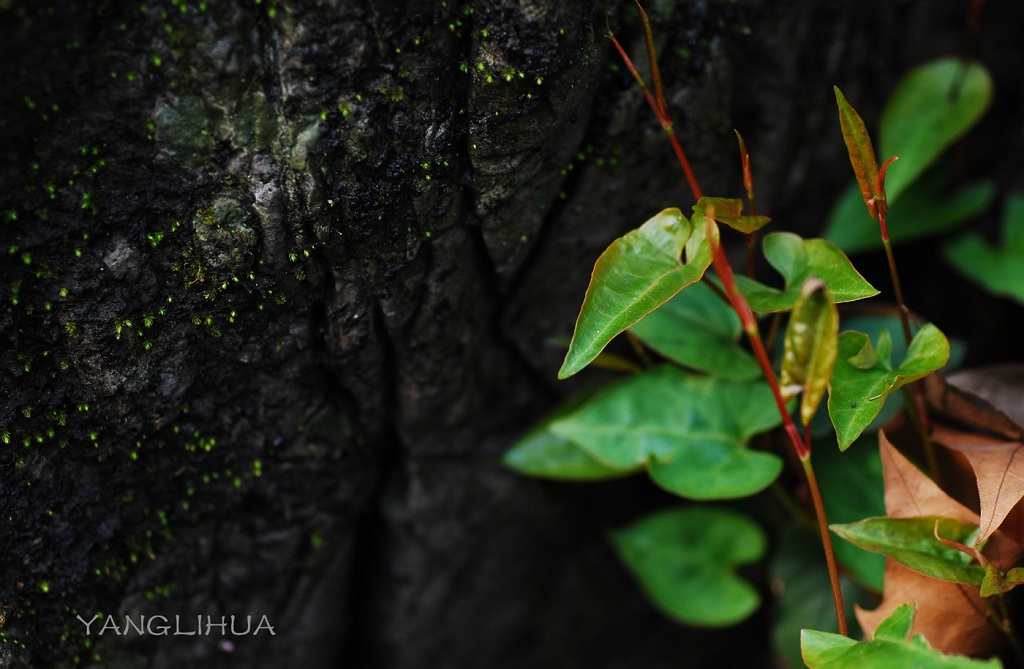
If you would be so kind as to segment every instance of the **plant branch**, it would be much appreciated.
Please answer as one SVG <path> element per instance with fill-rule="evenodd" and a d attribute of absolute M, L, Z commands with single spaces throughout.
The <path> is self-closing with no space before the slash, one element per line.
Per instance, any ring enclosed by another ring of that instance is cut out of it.
<path fill-rule="evenodd" d="M 667 104 L 661 84 L 660 75 L 658 71 L 653 36 L 647 15 L 637 2 L 644 30 L 644 37 L 647 47 L 651 70 L 655 85 L 655 95 L 652 94 L 646 83 L 622 46 L 608 27 L 608 34 L 623 61 L 643 92 L 656 118 L 668 136 L 678 162 L 683 170 L 695 201 L 699 201 L 702 196 L 702 191 L 690 164 L 673 129 L 673 122 L 667 108 Z"/>
<path fill-rule="evenodd" d="M 811 462 L 809 452 L 806 458 L 801 458 L 802 465 L 807 479 L 819 524 L 819 528 L 823 543 L 830 579 L 839 629 L 839 633 L 845 636 L 849 634 L 838 571 L 838 567 L 835 556 L 825 512 L 820 492 Z"/>
<path fill-rule="evenodd" d="M 909 317 L 909 310 L 904 299 L 901 283 L 887 227 L 887 202 L 884 186 L 886 171 L 890 164 L 899 158 L 894 156 L 886 161 L 878 172 L 875 191 L 879 195 L 869 201 L 869 212 L 877 216 L 881 237 L 886 255 L 905 342 L 909 348 L 913 338 Z M 935 449 L 930 437 L 928 416 L 921 383 L 913 383 L 914 393 L 907 387 L 902 388 L 907 407 L 907 412 L 924 448 L 929 471 L 933 478 L 938 478 L 939 470 Z"/>
<path fill-rule="evenodd" d="M 713 209 L 706 211 L 705 225 L 706 237 L 712 248 L 713 267 L 723 286 L 733 309 L 737 313 L 764 375 L 769 384 L 793 450 L 802 464 L 811 493 L 827 563 L 840 633 L 846 636 L 848 631 L 837 565 L 825 511 L 811 461 L 810 428 L 805 425 L 805 437 L 801 437 L 783 398 L 779 383 L 761 337 L 757 321 L 744 297 L 737 287 L 730 263 L 715 235 L 713 215 Z"/>
<path fill-rule="evenodd" d="M 709 209 L 705 216 L 706 236 L 712 248 L 713 267 L 726 293 L 730 304 L 739 317 L 743 328 L 751 344 L 752 349 L 770 387 L 792 447 L 796 455 L 802 460 L 806 454 L 809 454 L 783 398 L 778 380 L 761 337 L 758 324 L 745 298 L 739 290 L 734 277 L 731 266 L 720 243 L 715 242 L 713 210 Z"/>
<path fill-rule="evenodd" d="M 810 488 L 827 561 L 840 632 L 845 636 L 848 632 L 836 562 L 825 512 L 811 462 L 810 433 L 808 428 L 806 441 L 802 438 L 787 407 L 769 356 L 763 342 L 757 321 L 745 298 L 739 290 L 729 261 L 718 239 L 713 207 L 704 214 L 706 239 L 712 250 L 712 264 L 733 309 L 737 314 L 772 393 L 793 451 L 801 461 Z M 661 125 L 666 132 L 696 200 L 700 201 L 701 191 L 688 160 L 674 132 L 657 67 L 657 57 L 649 20 L 638 0 L 634 0 L 643 25 L 650 66 L 655 86 L 655 97 L 651 95 L 639 73 L 613 35 L 609 34 L 629 70 L 640 85 Z M 752 185 L 750 191 L 752 205 Z"/>

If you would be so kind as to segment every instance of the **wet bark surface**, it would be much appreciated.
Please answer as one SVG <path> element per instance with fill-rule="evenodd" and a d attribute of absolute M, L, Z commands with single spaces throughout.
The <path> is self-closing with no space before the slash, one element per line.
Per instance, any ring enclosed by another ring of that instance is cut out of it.
<path fill-rule="evenodd" d="M 641 95 L 610 54 L 605 15 L 641 62 L 636 20 L 626 7 L 595 1 L 363 2 L 319 0 L 68 2 L 0 1 L 0 215 L 0 340 L 0 547 L 1 666 L 208 667 L 671 667 L 768 666 L 767 611 L 740 631 L 701 632 L 673 627 L 649 607 L 615 561 L 602 532 L 668 500 L 641 480 L 571 487 L 523 479 L 500 468 L 501 452 L 553 403 L 604 379 L 598 373 L 559 385 L 554 377 L 594 260 L 609 241 L 665 206 L 690 207 L 691 199 Z M 881 3 L 863 20 L 864 3 L 713 1 L 651 7 L 677 126 L 707 193 L 740 193 L 733 127 L 741 129 L 753 152 L 760 207 L 801 232 L 814 232 L 848 174 L 831 100 L 831 84 L 840 83 L 868 119 L 905 66 L 962 44 L 963 16 L 913 3 Z M 107 618 L 83 625 L 99 613 L 124 628 L 123 616 L 181 615 L 183 629 L 195 629 L 195 616 L 273 626 L 241 635 L 97 634 Z M 1019 52 L 998 61 L 1008 70 L 1019 65 Z M 1020 176 L 1005 166 L 1006 184 Z"/>

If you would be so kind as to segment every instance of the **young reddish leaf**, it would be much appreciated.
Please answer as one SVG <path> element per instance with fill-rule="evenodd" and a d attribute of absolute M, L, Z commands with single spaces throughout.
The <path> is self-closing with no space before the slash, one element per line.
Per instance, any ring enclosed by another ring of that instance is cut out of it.
<path fill-rule="evenodd" d="M 734 130 L 737 137 L 740 152 L 744 186 L 745 190 L 753 208 L 754 194 L 752 173 L 750 155 L 747 149 L 744 139 L 738 130 Z"/>
<path fill-rule="evenodd" d="M 913 625 L 914 633 L 924 635 L 934 646 L 942 651 L 975 655 L 993 652 L 1005 642 L 1005 638 L 988 616 L 988 610 L 975 587 L 941 581 L 920 574 L 890 559 L 886 563 L 885 587 L 881 604 L 873 611 L 857 609 L 857 618 L 868 635 L 898 607 L 904 604 L 917 602 L 918 612 Z M 965 523 L 979 524 L 977 515 L 945 494 L 936 484 L 913 465 L 892 445 L 883 430 L 879 436 L 886 492 L 886 510 L 889 517 L 898 518 L 932 515 L 944 516 Z M 986 549 L 986 556 L 1000 567 L 1011 567 L 1021 555 L 1020 548 L 996 534 Z M 949 611 L 957 611 L 957 616 L 950 616 Z"/>
<path fill-rule="evenodd" d="M 872 204 L 880 194 L 876 190 L 878 167 L 873 147 L 863 120 L 850 104 L 837 86 L 834 89 L 839 111 L 840 124 L 850 159 L 864 202 L 873 218 L 877 217 Z"/>
<path fill-rule="evenodd" d="M 810 277 L 804 283 L 802 291 L 790 317 L 784 340 L 784 353 L 780 381 L 783 396 L 787 399 L 803 392 L 800 413 L 802 422 L 805 426 L 809 424 L 822 400 L 831 379 L 836 359 L 839 318 L 834 299 L 826 285 L 817 277 Z"/>
<path fill-rule="evenodd" d="M 743 208 L 743 204 L 742 200 L 735 198 L 728 198 L 708 197 L 703 197 L 692 207 L 693 211 L 710 217 L 721 222 L 723 218 L 734 218 L 740 216 Z"/>
<path fill-rule="evenodd" d="M 693 206 L 693 211 L 704 215 L 713 214 L 711 217 L 715 220 L 741 232 L 749 234 L 767 225 L 771 219 L 766 216 L 742 216 L 743 203 L 740 199 L 703 197 Z"/>
<path fill-rule="evenodd" d="M 675 208 L 664 210 L 637 229 L 614 241 L 598 259 L 576 325 L 570 347 L 558 376 L 563 379 L 575 374 L 592 361 L 614 337 L 638 321 L 687 286 L 699 280 L 711 262 L 711 252 L 703 227 L 692 230 L 690 222 Z M 685 246 L 686 262 L 680 258 Z"/>

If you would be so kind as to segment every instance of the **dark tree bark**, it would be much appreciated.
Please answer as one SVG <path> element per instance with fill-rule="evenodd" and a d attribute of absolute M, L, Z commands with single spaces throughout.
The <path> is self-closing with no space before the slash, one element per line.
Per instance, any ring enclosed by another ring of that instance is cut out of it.
<path fill-rule="evenodd" d="M 630 7 L 597 0 L 445 2 L 312 0 L 0 1 L 0 212 L 3 216 L 0 423 L 0 612 L 5 617 L 0 666 L 209 667 L 669 667 L 770 666 L 764 612 L 740 633 L 676 629 L 648 607 L 605 545 L 602 532 L 668 500 L 642 481 L 564 487 L 520 478 L 499 467 L 501 452 L 553 403 L 601 380 L 596 374 L 562 385 L 553 381 L 563 351 L 552 339 L 569 336 L 593 261 L 608 241 L 665 206 L 689 207 L 692 201 L 640 94 L 609 52 L 605 15 L 641 63 L 642 49 Z M 708 1 L 651 7 L 679 131 L 708 193 L 740 194 L 733 126 L 741 129 L 753 151 L 760 206 L 791 228 L 813 233 L 849 173 L 833 112 L 830 85 L 839 82 L 869 120 L 899 73 L 922 58 L 962 46 L 963 7 L 937 9 L 929 2 Z M 80 623 L 97 615 L 180 615 L 193 630 L 196 615 L 266 618 L 274 630 L 246 636 L 99 635 Z M 999 64 L 1020 71 L 1018 49 Z M 989 14 L 1010 11 L 991 0 Z"/>

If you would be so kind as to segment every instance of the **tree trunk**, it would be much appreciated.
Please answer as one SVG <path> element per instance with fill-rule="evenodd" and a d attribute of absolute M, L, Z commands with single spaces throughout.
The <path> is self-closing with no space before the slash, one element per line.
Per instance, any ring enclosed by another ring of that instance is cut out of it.
<path fill-rule="evenodd" d="M 610 240 L 664 207 L 693 204 L 641 94 L 610 51 L 605 15 L 640 64 L 643 50 L 630 6 L 601 0 L 444 2 L 324 0 L 90 1 L 0 0 L 2 266 L 0 443 L 0 610 L 5 618 L 0 667 L 87 665 L 110 667 L 670 667 L 770 666 L 764 614 L 738 633 L 676 629 L 646 605 L 604 542 L 602 532 L 670 499 L 638 480 L 575 487 L 523 479 L 502 469 L 498 457 L 523 430 L 559 400 L 604 380 L 596 373 L 562 385 L 553 380 L 595 257 Z M 789 2 L 712 0 L 651 7 L 678 127 L 707 193 L 740 194 L 733 126 L 741 129 L 753 151 L 760 207 L 793 227 L 814 231 L 848 174 L 831 98 L 831 84 L 855 81 L 846 92 L 870 120 L 895 77 L 920 55 L 957 49 L 962 13 L 941 14 L 927 3 Z M 126 621 L 162 615 L 173 629 L 122 634 Z M 242 636 L 203 627 L 223 616 L 257 632 Z M 938 46 L 908 40 L 941 30 L 953 36 Z"/>

